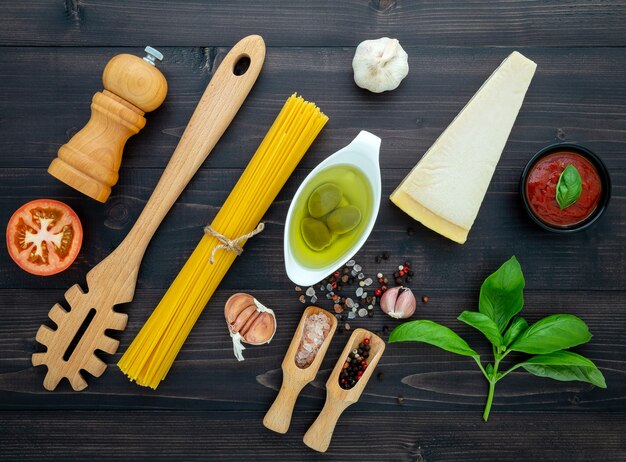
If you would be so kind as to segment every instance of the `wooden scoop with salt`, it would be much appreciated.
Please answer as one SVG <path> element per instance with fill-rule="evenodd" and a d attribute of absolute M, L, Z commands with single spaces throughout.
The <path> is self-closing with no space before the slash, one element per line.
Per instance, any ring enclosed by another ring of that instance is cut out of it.
<path fill-rule="evenodd" d="M 296 330 L 282 364 L 283 378 L 282 386 L 276 399 L 264 417 L 263 423 L 266 428 L 279 433 L 286 433 L 289 427 L 295 403 L 302 389 L 315 378 L 337 326 L 337 319 L 327 311 L 315 306 L 310 306 L 305 310 Z M 328 326 L 325 335 L 323 329 L 320 336 L 320 329 L 310 325 L 313 329 L 305 329 L 308 319 L 313 316 L 317 317 L 312 319 L 323 319 L 318 316 L 324 316 L 328 318 Z M 321 340 L 321 343 L 306 339 L 307 332 Z"/>

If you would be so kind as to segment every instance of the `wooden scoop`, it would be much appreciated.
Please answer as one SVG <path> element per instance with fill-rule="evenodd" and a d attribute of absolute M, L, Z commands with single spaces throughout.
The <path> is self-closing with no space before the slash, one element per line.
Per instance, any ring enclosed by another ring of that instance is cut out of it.
<path fill-rule="evenodd" d="M 276 399 L 264 417 L 263 423 L 266 428 L 279 433 L 286 433 L 289 427 L 296 400 L 303 387 L 315 378 L 337 326 L 337 320 L 334 315 L 316 306 L 310 306 L 305 310 L 294 335 L 288 350 L 282 363 L 283 379 L 282 386 Z M 303 334 L 305 322 L 308 317 L 317 313 L 322 313 L 328 316 L 330 323 L 330 329 L 311 364 L 305 369 L 299 368 L 296 364 L 295 359 Z"/>
<path fill-rule="evenodd" d="M 253 35 L 243 39 L 232 48 L 216 71 L 191 118 L 174 153 L 139 218 L 122 243 L 107 257 L 87 273 L 88 292 L 84 292 L 78 284 L 71 287 L 64 294 L 72 310 L 67 312 L 58 304 L 54 304 L 48 316 L 58 327 L 54 330 L 42 324 L 36 335 L 36 340 L 48 348 L 46 352 L 32 354 L 33 366 L 45 365 L 49 368 L 44 381 L 44 388 L 54 390 L 62 378 L 67 378 L 74 390 L 82 390 L 88 386 L 81 374 L 82 369 L 98 378 L 108 366 L 94 354 L 96 349 L 112 355 L 118 350 L 119 342 L 105 334 L 106 329 L 125 330 L 128 315 L 114 311 L 114 305 L 132 301 L 139 269 L 145 250 L 157 228 L 171 207 L 218 141 L 240 108 L 259 75 L 265 56 L 265 47 L 262 37 Z M 243 74 L 236 75 L 235 65 L 244 58 L 250 58 L 249 66 Z M 82 327 L 84 332 L 72 350 L 72 341 Z"/>
<path fill-rule="evenodd" d="M 385 344 L 383 340 L 369 331 L 359 328 L 354 331 L 344 349 L 326 384 L 327 392 L 326 402 L 320 414 L 304 436 L 303 440 L 306 445 L 319 452 L 325 452 L 328 448 L 337 422 L 344 409 L 358 401 L 379 360 L 385 350 Z M 347 391 L 339 386 L 339 376 L 350 352 L 357 347 L 366 338 L 370 338 L 370 348 L 367 369 L 355 386 Z"/>

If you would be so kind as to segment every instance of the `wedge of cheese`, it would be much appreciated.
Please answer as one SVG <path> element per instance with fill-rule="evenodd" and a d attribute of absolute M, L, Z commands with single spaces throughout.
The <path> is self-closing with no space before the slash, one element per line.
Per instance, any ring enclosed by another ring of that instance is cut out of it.
<path fill-rule="evenodd" d="M 482 86 L 392 194 L 391 201 L 422 224 L 458 243 L 464 243 L 473 224 L 535 71 L 536 64 L 517 52 L 513 52 L 501 64 Z"/>

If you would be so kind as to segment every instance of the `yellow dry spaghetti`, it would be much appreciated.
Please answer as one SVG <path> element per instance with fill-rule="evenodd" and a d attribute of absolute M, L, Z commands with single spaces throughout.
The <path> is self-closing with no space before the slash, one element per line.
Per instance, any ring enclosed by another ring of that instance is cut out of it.
<path fill-rule="evenodd" d="M 166 375 L 196 321 L 236 257 L 236 253 L 225 247 L 216 235 L 204 234 L 198 245 L 152 314 L 122 357 L 118 364 L 123 373 L 140 385 L 156 388 Z M 245 170 L 210 226 L 212 230 L 233 241 L 254 231 L 265 213 L 307 150 L 329 119 L 315 105 L 294 94 L 287 101 Z M 223 245 L 215 252 L 213 265 L 209 262 L 214 248 Z M 236 245 L 243 247 L 245 240 L 239 240 Z"/>

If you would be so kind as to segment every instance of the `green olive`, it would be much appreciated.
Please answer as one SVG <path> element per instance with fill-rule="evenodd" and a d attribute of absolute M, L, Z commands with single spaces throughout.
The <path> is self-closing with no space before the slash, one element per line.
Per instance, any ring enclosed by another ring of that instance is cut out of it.
<path fill-rule="evenodd" d="M 306 217 L 301 221 L 301 234 L 306 244 L 312 249 L 318 251 L 322 250 L 330 245 L 332 241 L 332 236 L 328 228 L 325 223 L 314 218 Z"/>
<path fill-rule="evenodd" d="M 350 205 L 344 207 L 340 207 L 331 212 L 327 218 L 327 226 L 334 234 L 344 234 L 352 230 L 357 227 L 361 220 L 361 212 L 357 207 Z"/>
<path fill-rule="evenodd" d="M 331 183 L 325 183 L 316 188 L 309 197 L 308 204 L 308 209 L 311 216 L 315 218 L 320 218 L 327 214 L 336 208 L 342 199 L 342 192 L 340 188 Z"/>

